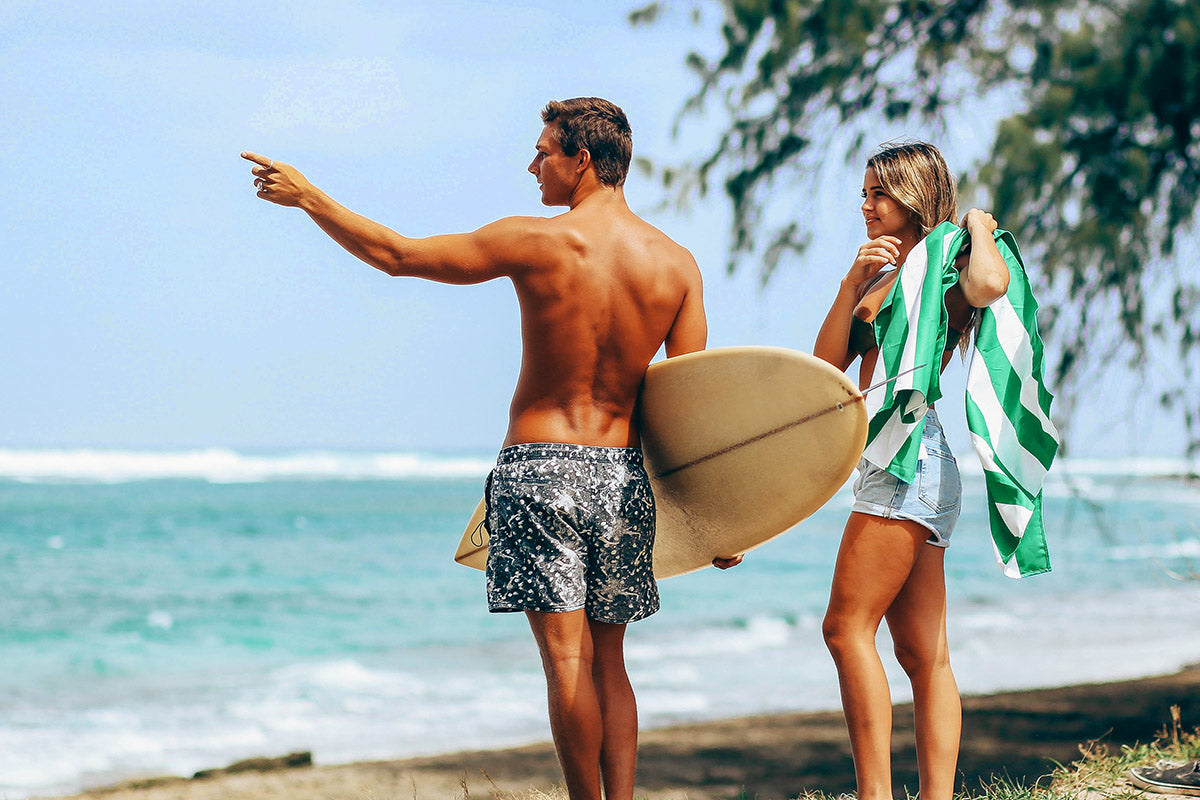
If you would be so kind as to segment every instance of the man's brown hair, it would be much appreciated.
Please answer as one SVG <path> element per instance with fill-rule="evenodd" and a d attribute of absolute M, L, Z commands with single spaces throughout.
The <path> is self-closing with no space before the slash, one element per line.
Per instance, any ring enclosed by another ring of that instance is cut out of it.
<path fill-rule="evenodd" d="M 541 112 L 544 124 L 555 126 L 557 141 L 566 155 L 574 156 L 582 149 L 588 149 L 598 179 L 604 184 L 613 187 L 623 185 L 628 172 L 632 155 L 632 137 L 630 125 L 623 111 L 610 101 L 593 97 L 583 97 L 559 101 L 550 101 Z"/>

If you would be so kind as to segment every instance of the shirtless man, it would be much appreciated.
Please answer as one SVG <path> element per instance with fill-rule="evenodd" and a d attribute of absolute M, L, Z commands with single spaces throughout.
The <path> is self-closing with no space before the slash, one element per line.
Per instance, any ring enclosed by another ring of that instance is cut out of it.
<path fill-rule="evenodd" d="M 571 800 L 615 800 L 632 799 L 636 761 L 637 714 L 623 658 L 624 625 L 656 612 L 659 600 L 650 562 L 655 520 L 654 501 L 642 460 L 634 407 L 646 368 L 664 342 L 668 357 L 704 349 L 707 335 L 700 274 L 692 254 L 630 211 L 622 192 L 633 146 L 625 114 L 612 103 L 594 97 L 549 103 L 541 114 L 545 124 L 528 170 L 537 178 L 545 206 L 569 206 L 569 211 L 553 218 L 507 217 L 470 233 L 410 239 L 342 207 L 292 167 L 248 152 L 259 198 L 281 205 L 299 207 L 348 252 L 390 275 L 419 277 L 447 283 L 470 284 L 507 276 L 514 284 L 521 311 L 523 355 L 505 442 L 486 490 L 489 548 L 487 590 L 490 611 L 525 611 L 540 652 L 547 680 L 551 729 Z"/>

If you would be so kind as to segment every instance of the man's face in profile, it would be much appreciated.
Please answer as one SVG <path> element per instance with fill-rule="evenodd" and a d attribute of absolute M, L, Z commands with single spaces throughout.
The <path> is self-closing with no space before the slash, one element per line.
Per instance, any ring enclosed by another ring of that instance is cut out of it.
<path fill-rule="evenodd" d="M 537 153 L 527 170 L 536 177 L 541 191 L 543 204 L 548 206 L 569 205 L 571 194 L 578 182 L 577 166 L 579 154 L 570 157 L 564 153 L 558 140 L 556 125 L 548 124 L 544 128 L 535 146 Z"/>

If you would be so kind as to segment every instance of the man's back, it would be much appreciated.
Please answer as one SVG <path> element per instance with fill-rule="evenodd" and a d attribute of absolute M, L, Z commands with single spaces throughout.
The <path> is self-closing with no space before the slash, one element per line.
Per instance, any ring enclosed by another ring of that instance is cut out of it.
<path fill-rule="evenodd" d="M 637 395 L 646 368 L 665 341 L 669 356 L 704 348 L 705 339 L 700 272 L 689 252 L 631 212 L 620 195 L 593 196 L 563 216 L 530 222 L 548 253 L 539 266 L 512 276 L 521 305 L 524 348 L 521 373 L 513 399 L 506 444 L 545 441 L 607 446 L 637 446 L 639 439 L 634 419 Z"/>

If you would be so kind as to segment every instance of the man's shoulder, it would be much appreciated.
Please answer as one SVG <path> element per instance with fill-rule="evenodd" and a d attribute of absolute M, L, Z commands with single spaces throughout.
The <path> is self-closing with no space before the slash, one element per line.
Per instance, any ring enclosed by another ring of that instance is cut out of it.
<path fill-rule="evenodd" d="M 680 259 L 686 262 L 693 262 L 694 260 L 689 250 L 674 240 L 664 231 L 626 207 L 620 212 L 604 218 L 605 230 L 611 230 L 613 235 L 627 239 L 639 241 L 645 246 L 672 260 Z M 564 218 L 570 215 L 565 213 Z"/>
<path fill-rule="evenodd" d="M 478 229 L 474 234 L 484 241 L 521 245 L 521 249 L 544 249 L 548 246 L 552 246 L 568 233 L 568 229 L 558 223 L 558 217 L 512 216 L 501 218 Z"/>
<path fill-rule="evenodd" d="M 555 218 L 548 218 L 533 216 L 508 216 L 496 220 L 480 228 L 480 232 L 509 233 L 535 233 L 541 230 L 549 230 L 551 224 Z"/>
<path fill-rule="evenodd" d="M 546 269 L 555 270 L 572 261 L 572 253 L 578 254 L 587 251 L 587 239 L 576 225 L 564 219 L 567 213 L 551 217 L 515 216 L 501 218 L 481 228 L 474 234 L 483 247 L 505 252 L 514 266 L 512 276 L 542 274 Z"/>
<path fill-rule="evenodd" d="M 551 217 L 528 216 L 514 216 L 502 218 L 485 227 L 504 234 L 534 237 L 563 239 L 579 235 L 583 228 L 578 219 L 572 217 L 572 212 L 568 211 Z"/>
<path fill-rule="evenodd" d="M 691 252 L 654 225 L 627 209 L 598 208 L 576 208 L 551 217 L 513 217 L 501 221 L 512 231 L 528 237 L 531 243 L 538 242 L 547 260 L 560 265 L 575 263 L 575 258 L 594 252 L 614 252 L 604 242 L 619 242 L 626 257 L 637 251 L 636 260 L 647 259 L 663 269 L 699 274 L 699 268 Z"/>
<path fill-rule="evenodd" d="M 638 241 L 637 249 L 640 255 L 649 261 L 658 269 L 670 272 L 689 282 L 700 279 L 699 267 L 691 251 L 670 237 L 667 233 L 639 216 L 631 214 L 628 227 L 621 233 Z"/>
<path fill-rule="evenodd" d="M 653 248 L 666 263 L 683 270 L 699 272 L 699 268 L 695 258 L 690 250 L 670 237 L 667 233 L 642 219 L 641 221 L 648 229 Z"/>

